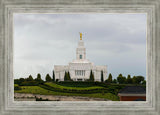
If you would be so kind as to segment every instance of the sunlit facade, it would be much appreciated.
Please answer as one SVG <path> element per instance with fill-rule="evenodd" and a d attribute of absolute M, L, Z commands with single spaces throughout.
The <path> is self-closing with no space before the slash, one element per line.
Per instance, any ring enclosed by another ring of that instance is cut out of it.
<path fill-rule="evenodd" d="M 87 59 L 86 58 L 86 48 L 84 46 L 84 42 L 83 42 L 81 34 L 80 35 L 80 39 L 78 43 L 78 46 L 76 50 L 76 59 L 71 62 L 67 65 L 55 65 L 54 68 L 55 75 L 55 79 L 58 79 L 60 81 L 64 81 L 64 77 L 65 71 L 67 72 L 69 71 L 71 79 L 74 81 L 86 81 L 88 78 L 89 80 L 90 74 L 91 69 L 92 71 L 93 72 L 95 81 L 101 81 L 101 71 L 103 71 L 103 75 L 104 81 L 107 77 L 107 67 L 106 65 L 98 66 L 95 65 Z"/>

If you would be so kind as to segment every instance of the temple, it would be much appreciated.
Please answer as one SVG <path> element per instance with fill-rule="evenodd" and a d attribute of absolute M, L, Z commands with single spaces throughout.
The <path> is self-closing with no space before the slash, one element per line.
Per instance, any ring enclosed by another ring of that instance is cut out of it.
<path fill-rule="evenodd" d="M 76 50 L 76 59 L 71 62 L 67 65 L 56 65 L 54 66 L 55 78 L 56 79 L 59 81 L 64 81 L 64 76 L 65 72 L 68 72 L 69 71 L 71 79 L 74 81 L 85 81 L 89 79 L 90 77 L 90 75 L 91 69 L 94 75 L 94 80 L 97 81 L 101 81 L 101 70 L 103 73 L 103 77 L 105 81 L 107 78 L 107 66 L 105 65 L 98 66 L 94 65 L 95 64 L 91 62 L 87 59 L 86 58 L 86 49 L 84 45 L 84 43 L 82 39 L 82 33 L 80 33 L 80 39 L 78 43 L 78 46 Z"/>

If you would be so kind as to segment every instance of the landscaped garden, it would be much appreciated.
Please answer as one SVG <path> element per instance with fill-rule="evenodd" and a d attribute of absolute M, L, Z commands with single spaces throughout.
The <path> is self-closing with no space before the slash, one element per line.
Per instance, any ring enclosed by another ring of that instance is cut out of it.
<path fill-rule="evenodd" d="M 44 88 L 41 86 L 18 86 L 22 89 L 18 90 L 15 90 L 15 93 L 29 93 L 34 94 L 49 95 L 53 95 L 68 96 L 78 96 L 87 97 L 102 98 L 114 101 L 118 101 L 119 99 L 119 97 L 113 94 L 108 92 L 108 93 L 103 92 L 103 89 L 102 92 L 100 93 L 96 93 L 98 92 L 92 93 L 82 93 L 84 92 L 80 93 L 81 92 L 77 93 L 69 92 L 71 91 L 67 92 L 66 89 L 68 88 L 69 91 L 71 89 L 67 87 L 62 86 L 61 88 L 64 87 L 62 88 L 67 88 L 65 89 L 64 89 L 64 93 L 62 89 L 61 91 L 55 90 L 54 92 L 54 89 L 56 86 L 60 87 L 60 86 L 54 83 L 45 83 L 50 85 L 53 86 L 54 86 L 53 89 L 50 89 L 46 87 Z M 102 89 L 104 88 L 102 87 L 95 86 L 86 88 L 85 89 L 86 92 L 91 90 L 92 91 L 95 87 L 95 89 L 100 88 L 98 89 Z M 79 90 L 79 91 L 83 90 L 81 88 L 79 89 L 80 88 L 76 89 L 74 86 L 73 89 Z"/>
<path fill-rule="evenodd" d="M 145 87 L 145 82 L 143 77 L 139 76 L 131 78 L 130 76 L 126 78 L 120 74 L 117 78 L 117 79 L 112 80 L 112 76 L 110 74 L 106 81 L 96 82 L 89 80 L 91 81 L 76 81 L 68 80 L 68 79 L 64 81 L 57 81 L 49 76 L 49 74 L 46 75 L 46 79 L 44 82 L 41 78 L 40 73 L 39 75 L 38 73 L 37 78 L 33 79 L 31 75 L 27 78 L 23 78 L 17 79 L 14 80 L 14 92 L 17 93 L 25 93 L 34 94 L 47 95 L 66 96 L 77 96 L 86 97 L 101 98 L 110 100 L 115 101 L 119 101 L 118 92 L 123 88 L 126 86 L 131 85 L 140 85 Z"/>

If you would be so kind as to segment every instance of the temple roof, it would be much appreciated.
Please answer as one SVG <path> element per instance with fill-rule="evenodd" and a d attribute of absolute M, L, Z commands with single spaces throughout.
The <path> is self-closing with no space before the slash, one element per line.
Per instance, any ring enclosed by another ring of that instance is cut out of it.
<path fill-rule="evenodd" d="M 81 59 L 83 60 L 74 60 L 70 63 L 92 63 L 90 61 L 86 59 Z"/>

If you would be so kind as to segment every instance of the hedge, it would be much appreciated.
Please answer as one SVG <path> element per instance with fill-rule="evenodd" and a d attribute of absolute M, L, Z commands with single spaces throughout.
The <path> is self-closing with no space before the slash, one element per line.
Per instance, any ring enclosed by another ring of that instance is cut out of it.
<path fill-rule="evenodd" d="M 69 93 L 73 93 L 86 94 L 96 93 L 100 93 L 105 92 L 103 93 L 108 93 L 107 89 L 105 88 L 101 88 L 100 90 L 100 88 L 88 90 L 80 90 L 72 89 L 68 89 L 62 88 L 64 89 L 60 88 L 52 87 L 48 85 L 44 84 L 39 86 L 45 89 L 58 92 Z"/>

